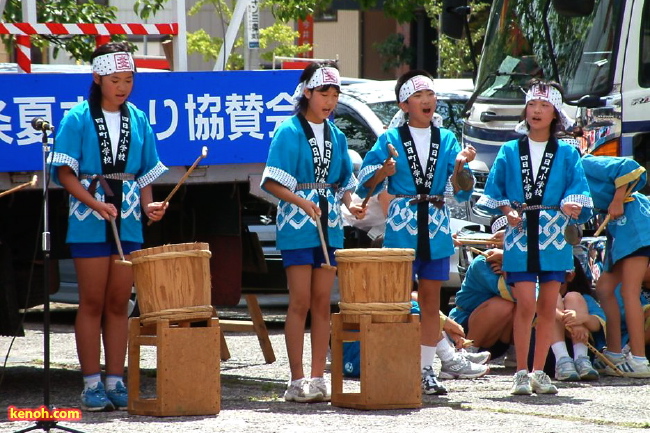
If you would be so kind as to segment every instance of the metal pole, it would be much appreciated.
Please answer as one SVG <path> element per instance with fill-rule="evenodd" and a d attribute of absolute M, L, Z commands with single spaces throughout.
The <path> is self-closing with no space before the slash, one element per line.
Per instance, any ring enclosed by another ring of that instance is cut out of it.
<path fill-rule="evenodd" d="M 0 17 L 1 17 L 4 11 L 6 3 L 6 0 L 0 0 Z"/>
<path fill-rule="evenodd" d="M 187 27 L 185 6 L 186 7 L 185 0 L 175 0 L 175 16 L 178 26 L 178 34 L 174 36 L 173 51 L 174 49 L 173 62 L 173 71 L 188 71 L 187 46 Z"/>
<path fill-rule="evenodd" d="M 22 17 L 24 22 L 31 23 L 37 23 L 36 0 L 23 0 Z M 0 14 L 4 8 L 4 3 L 0 9 Z"/>
<path fill-rule="evenodd" d="M 235 6 L 234 12 L 226 33 L 224 43 L 223 43 L 219 52 L 218 58 L 213 69 L 215 71 L 221 71 L 225 70 L 225 67 L 233 46 L 245 12 L 249 3 L 249 0 L 238 0 Z"/>

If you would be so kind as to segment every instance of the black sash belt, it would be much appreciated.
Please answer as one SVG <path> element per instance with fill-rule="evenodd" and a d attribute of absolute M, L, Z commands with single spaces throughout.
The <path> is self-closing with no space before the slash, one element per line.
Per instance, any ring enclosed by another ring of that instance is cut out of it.
<path fill-rule="evenodd" d="M 433 204 L 436 208 L 440 209 L 445 205 L 444 197 L 439 195 L 429 195 L 425 194 L 409 195 L 397 194 L 396 197 L 399 198 L 410 198 L 409 205 L 424 203 L 429 203 Z"/>

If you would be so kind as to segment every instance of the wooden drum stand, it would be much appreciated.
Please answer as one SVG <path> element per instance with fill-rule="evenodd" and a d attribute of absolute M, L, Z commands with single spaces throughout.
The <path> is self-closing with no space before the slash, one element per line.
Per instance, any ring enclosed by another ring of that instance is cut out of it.
<path fill-rule="evenodd" d="M 412 266 L 414 251 L 410 249 L 360 249 L 340 250 L 336 252 L 339 271 L 339 283 L 341 291 L 340 313 L 332 315 L 332 389 L 331 404 L 335 406 L 367 410 L 382 409 L 417 408 L 421 406 L 420 331 L 419 316 L 410 314 L 410 301 Z M 343 393 L 343 341 L 360 341 L 360 393 Z"/>

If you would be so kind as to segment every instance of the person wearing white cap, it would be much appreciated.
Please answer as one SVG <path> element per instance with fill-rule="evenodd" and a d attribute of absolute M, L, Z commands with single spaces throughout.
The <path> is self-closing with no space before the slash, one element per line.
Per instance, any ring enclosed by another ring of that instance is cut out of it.
<path fill-rule="evenodd" d="M 504 214 L 508 220 L 504 241 L 503 269 L 507 274 L 507 283 L 514 285 L 513 294 L 517 302 L 514 320 L 514 340 L 517 359 L 517 371 L 513 380 L 512 394 L 558 393 L 543 368 L 551 341 L 555 315 L 555 308 L 561 283 L 565 282 L 565 272 L 573 268 L 573 247 L 565 238 L 565 229 L 571 224 L 586 222 L 591 217 L 593 206 L 579 153 L 574 147 L 556 138 L 557 131 L 570 126 L 571 122 L 562 109 L 563 96 L 559 84 L 532 79 L 527 92 L 523 120 L 516 128 L 523 136 L 502 145 L 490 171 L 483 195 L 477 202 L 477 207 L 492 214 Z M 530 344 L 531 324 L 537 315 L 535 351 L 531 374 L 528 373 L 527 357 Z M 536 299 L 536 285 L 539 281 L 539 295 Z"/>
<path fill-rule="evenodd" d="M 81 396 L 83 410 L 93 411 L 126 409 L 128 396 L 122 379 L 127 345 L 128 307 L 134 275 L 130 267 L 115 263 L 121 248 L 127 259 L 132 251 L 140 249 L 143 242 L 142 216 L 157 222 L 165 213 L 162 203 L 153 201 L 151 183 L 167 170 L 158 157 L 155 136 L 145 114 L 127 101 L 133 87 L 135 66 L 127 43 L 108 43 L 97 48 L 92 55 L 93 81 L 88 99 L 72 108 L 61 121 L 49 161 L 53 165 L 52 179 L 70 193 L 67 241 L 77 272 L 80 300 L 75 326 L 77 350 L 84 380 L 84 390 Z M 103 336 L 106 371 L 106 386 L 101 382 L 100 351 Z M 118 231 L 119 241 L 113 236 Z"/>
<path fill-rule="evenodd" d="M 333 112 L 338 101 L 341 83 L 338 69 L 334 63 L 312 63 L 303 71 L 294 95 L 297 113 L 283 122 L 274 133 L 260 187 L 279 198 L 276 221 L 277 227 L 277 247 L 281 252 L 289 289 L 289 305 L 285 327 L 285 337 L 291 372 L 291 378 L 284 395 L 285 401 L 304 402 L 329 400 L 331 392 L 323 377 L 330 334 L 330 293 L 336 272 L 320 264 L 325 263 L 335 264 L 334 250 L 343 247 L 343 221 L 341 215 L 341 204 L 345 205 L 355 217 L 363 218 L 365 212 L 359 205 L 353 204 L 351 196 L 356 184 L 345 135 L 328 118 Z M 311 313 L 311 379 L 305 378 L 303 366 L 303 344 L 307 312 Z M 323 238 L 322 245 L 319 231 Z"/>
<path fill-rule="evenodd" d="M 372 149 L 366 154 L 359 176 L 358 195 L 363 198 L 370 194 L 370 190 L 375 184 L 374 195 L 386 191 L 394 197 L 391 201 L 385 229 L 384 246 L 390 248 L 411 248 L 416 250 L 416 258 L 413 265 L 413 275 L 418 279 L 418 297 L 421 314 L 421 351 L 422 389 L 425 394 L 446 394 L 447 390 L 437 379 L 432 366 L 441 337 L 439 313 L 440 305 L 440 291 L 442 282 L 449 278 L 449 261 L 455 250 L 451 236 L 449 211 L 445 205 L 445 195 L 452 195 L 459 201 L 467 201 L 472 194 L 473 178 L 467 164 L 477 154 L 472 147 L 461 148 L 454 134 L 447 129 L 438 127 L 432 123 L 437 104 L 432 77 L 425 71 L 412 70 L 398 78 L 395 90 L 399 107 L 406 115 L 407 123 L 398 127 L 389 129 L 379 137 Z M 469 175 L 469 189 L 456 188 L 450 181 L 454 179 L 454 174 L 462 167 Z M 396 148 L 397 156 L 391 157 L 389 144 Z"/>

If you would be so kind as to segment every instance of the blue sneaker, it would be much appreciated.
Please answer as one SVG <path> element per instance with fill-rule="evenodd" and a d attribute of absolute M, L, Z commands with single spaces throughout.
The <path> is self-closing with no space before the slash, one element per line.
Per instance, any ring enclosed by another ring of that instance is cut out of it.
<path fill-rule="evenodd" d="M 107 396 L 104 386 L 101 382 L 98 382 L 94 388 L 86 388 L 81 394 L 81 406 L 84 411 L 109 411 L 114 410 L 113 404 Z"/>
<path fill-rule="evenodd" d="M 118 410 L 126 410 L 128 406 L 128 395 L 127 390 L 122 381 L 117 381 L 115 389 L 110 390 L 106 391 L 106 395 L 114 407 Z"/>

